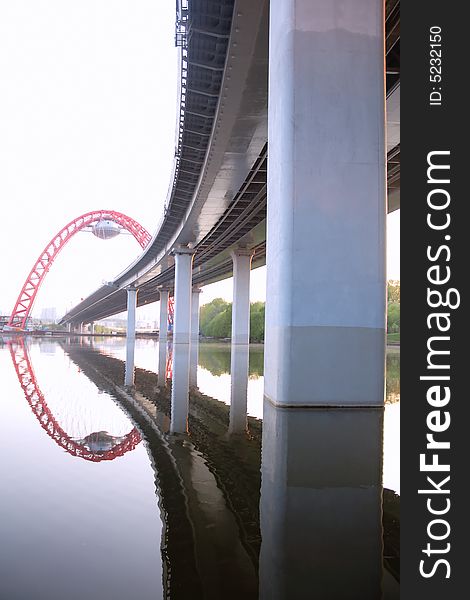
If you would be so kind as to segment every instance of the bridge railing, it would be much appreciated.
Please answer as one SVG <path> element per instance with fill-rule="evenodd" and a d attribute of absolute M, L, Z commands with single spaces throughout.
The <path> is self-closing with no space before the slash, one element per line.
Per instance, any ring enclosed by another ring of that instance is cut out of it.
<path fill-rule="evenodd" d="M 175 46 L 187 48 L 187 35 L 188 31 L 189 9 L 188 0 L 177 0 L 176 22 L 175 29 Z"/>

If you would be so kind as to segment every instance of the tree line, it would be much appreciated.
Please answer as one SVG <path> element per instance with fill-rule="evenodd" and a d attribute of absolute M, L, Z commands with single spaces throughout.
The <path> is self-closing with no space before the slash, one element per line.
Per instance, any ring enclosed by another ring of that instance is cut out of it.
<path fill-rule="evenodd" d="M 223 338 L 231 338 L 232 312 L 232 304 L 220 298 L 216 298 L 209 303 L 202 306 L 200 310 L 200 332 L 204 337 Z M 250 304 L 250 341 L 255 342 L 259 342 L 264 341 L 265 302 L 256 302 Z"/>
<path fill-rule="evenodd" d="M 231 338 L 232 310 L 232 303 L 226 301 L 221 298 L 216 298 L 209 303 L 202 306 L 200 310 L 200 332 L 204 337 L 221 338 Z M 390 280 L 388 283 L 388 310 L 387 333 L 399 333 L 400 329 L 400 281 Z M 255 342 L 259 342 L 264 341 L 265 302 L 255 302 L 250 304 L 250 341 Z"/>
<path fill-rule="evenodd" d="M 387 309 L 387 333 L 400 333 L 400 281 L 394 280 L 388 280 Z"/>

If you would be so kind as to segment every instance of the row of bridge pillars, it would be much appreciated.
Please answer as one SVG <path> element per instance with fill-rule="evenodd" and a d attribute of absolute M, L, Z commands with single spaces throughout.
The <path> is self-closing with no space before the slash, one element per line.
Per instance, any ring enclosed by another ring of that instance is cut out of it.
<path fill-rule="evenodd" d="M 95 326 L 94 322 L 88 323 L 90 324 L 80 323 L 79 324 L 69 323 L 67 325 L 67 330 L 69 334 L 73 334 L 73 333 L 82 335 L 87 334 L 95 335 Z M 87 324 L 88 326 L 88 332 L 87 329 Z"/>
<path fill-rule="evenodd" d="M 385 268 L 386 179 L 384 38 L 384 4 L 382 0 L 358 0 L 352 4 L 336 0 L 270 0 L 268 211 L 267 218 L 267 263 L 261 515 L 260 597 L 272 600 L 299 597 L 306 588 L 323 599 L 344 598 L 382 598 L 382 434 L 385 370 L 386 273 Z M 174 431 L 186 430 L 191 325 L 192 284 L 191 277 L 192 249 L 179 247 L 176 251 L 174 348 L 173 425 Z M 234 255 L 234 294 L 232 332 L 232 382 L 239 381 L 232 389 L 232 405 L 246 403 L 239 420 L 246 419 L 247 346 L 249 339 L 249 253 L 239 252 Z M 299 550 L 305 552 L 305 560 L 299 559 Z"/>
<path fill-rule="evenodd" d="M 273 40 L 269 56 L 269 129 L 267 243 L 267 286 L 265 356 L 265 399 L 276 407 L 383 407 L 384 387 L 386 290 L 385 255 L 386 181 L 383 2 L 379 0 L 360 0 L 350 5 L 338 0 L 271 0 L 270 7 L 270 35 Z M 197 307 L 192 288 L 192 248 L 181 246 L 175 249 L 175 303 L 174 344 L 189 344 Z M 234 292 L 232 338 L 234 344 L 249 343 L 249 252 L 241 250 L 234 252 Z M 134 336 L 135 291 L 129 289 L 129 337 Z M 160 333 L 166 335 L 166 303 L 162 300 Z"/>
<path fill-rule="evenodd" d="M 173 373 L 172 383 L 171 432 L 180 433 L 187 431 L 187 425 L 189 405 L 189 387 L 197 387 L 197 375 L 199 336 L 200 289 L 192 286 L 192 266 L 194 251 L 186 246 L 179 246 L 174 250 L 175 260 L 174 323 L 172 341 Z M 232 319 L 232 338 L 231 371 L 235 375 L 232 379 L 230 423 L 230 433 L 238 433 L 246 430 L 249 351 L 250 303 L 250 276 L 252 253 L 244 248 L 232 252 L 234 280 Z M 127 332 L 125 385 L 130 386 L 134 383 L 135 322 L 138 289 L 130 286 L 127 290 Z M 158 387 L 166 386 L 166 377 L 168 305 L 169 289 L 160 287 L 159 357 L 158 362 Z"/>

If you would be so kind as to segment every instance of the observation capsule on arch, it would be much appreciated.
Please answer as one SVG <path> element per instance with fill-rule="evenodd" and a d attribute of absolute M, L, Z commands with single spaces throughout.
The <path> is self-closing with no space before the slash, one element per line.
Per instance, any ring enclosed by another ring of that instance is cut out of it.
<path fill-rule="evenodd" d="M 92 232 L 95 236 L 101 239 L 105 240 L 110 239 L 116 236 L 120 233 L 121 229 L 118 224 L 111 220 L 102 219 L 93 225 Z"/>

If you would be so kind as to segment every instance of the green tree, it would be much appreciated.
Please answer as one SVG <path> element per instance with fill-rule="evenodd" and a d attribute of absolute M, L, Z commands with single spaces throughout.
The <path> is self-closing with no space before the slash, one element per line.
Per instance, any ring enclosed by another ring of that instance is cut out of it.
<path fill-rule="evenodd" d="M 400 304 L 400 281 L 398 280 L 389 280 L 388 283 L 388 302 L 396 303 Z"/>
<path fill-rule="evenodd" d="M 202 306 L 200 310 L 200 332 L 205 336 L 212 336 L 209 332 L 209 326 L 216 316 L 225 311 L 230 304 L 220 298 L 216 298 L 209 303 Z"/>
<path fill-rule="evenodd" d="M 218 297 L 211 302 L 201 307 L 200 318 L 200 331 L 205 337 L 226 338 L 231 338 L 232 312 L 232 303 L 229 303 Z M 250 340 L 260 342 L 264 340 L 265 302 L 255 302 L 250 305 Z"/>
<path fill-rule="evenodd" d="M 223 338 L 227 338 L 231 337 L 232 309 L 232 304 L 228 304 L 226 309 L 219 313 L 212 319 L 208 325 L 207 330 L 207 335 L 210 337 Z"/>
<path fill-rule="evenodd" d="M 265 302 L 258 302 L 250 304 L 250 341 L 264 341 L 265 308 Z"/>

